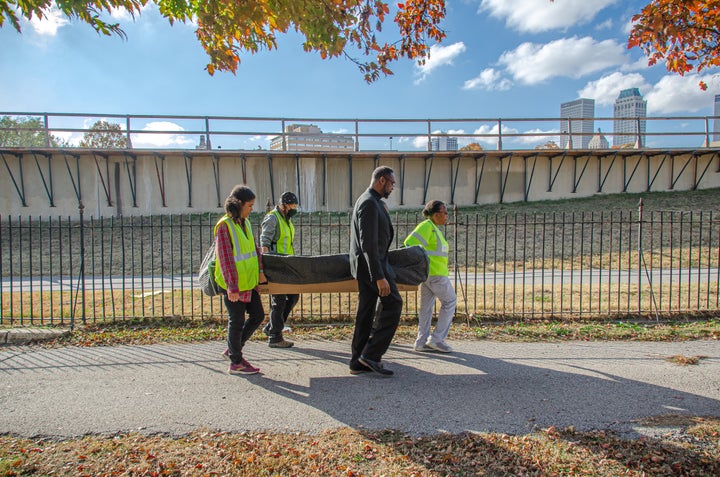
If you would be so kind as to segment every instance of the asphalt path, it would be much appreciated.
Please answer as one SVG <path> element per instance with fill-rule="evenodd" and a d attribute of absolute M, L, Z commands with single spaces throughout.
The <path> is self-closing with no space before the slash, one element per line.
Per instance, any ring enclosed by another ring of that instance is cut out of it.
<path fill-rule="evenodd" d="M 199 428 L 227 431 L 317 432 L 347 426 L 358 429 L 398 429 L 414 435 L 443 432 L 484 431 L 523 434 L 538 428 L 574 425 L 577 430 L 608 429 L 631 437 L 665 431 L 640 425 L 637 419 L 665 414 L 720 415 L 720 342 L 710 340 L 672 343 L 632 342 L 503 343 L 483 341 L 454 342 L 453 354 L 417 353 L 406 343 L 393 344 L 384 358 L 385 365 L 397 373 L 389 379 L 372 374 L 350 375 L 347 366 L 350 344 L 346 341 L 299 341 L 292 349 L 271 349 L 263 342 L 249 342 L 246 348 L 246 358 L 262 369 L 261 375 L 233 376 L 226 374 L 227 364 L 220 355 L 224 348 L 223 342 L 82 348 L 70 347 L 48 349 L 32 346 L 0 346 L 0 432 L 28 436 L 54 436 L 63 437 L 132 431 L 181 435 Z M 679 366 L 664 359 L 675 355 L 704 356 L 698 365 Z"/>
<path fill-rule="evenodd" d="M 706 283 L 717 282 L 720 271 L 716 268 L 675 268 L 671 269 L 614 270 L 600 269 L 565 270 L 535 270 L 519 272 L 505 272 L 501 270 L 485 273 L 466 271 L 450 274 L 451 281 L 458 280 L 465 285 L 545 286 L 566 284 L 581 285 L 644 284 L 681 286 L 696 283 Z M 165 276 L 85 277 L 84 286 L 86 290 L 127 290 L 150 294 L 170 290 L 198 288 L 197 275 L 186 276 Z M 8 292 L 72 291 L 80 288 L 78 277 L 40 277 L 6 278 L 0 279 L 0 292 Z"/>

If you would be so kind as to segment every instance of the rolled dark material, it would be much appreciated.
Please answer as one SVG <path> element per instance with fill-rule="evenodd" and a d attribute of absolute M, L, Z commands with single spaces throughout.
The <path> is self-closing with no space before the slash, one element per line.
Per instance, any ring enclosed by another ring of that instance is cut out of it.
<path fill-rule="evenodd" d="M 263 261 L 264 272 L 269 282 L 289 284 L 303 284 L 339 282 L 353 279 L 350 271 L 349 258 L 347 254 L 324 255 L 314 256 L 289 256 L 273 254 L 263 254 Z M 427 280 L 429 269 L 429 260 L 424 249 L 418 245 L 389 251 L 388 258 L 390 263 L 397 275 L 396 280 L 399 284 L 416 286 Z"/>

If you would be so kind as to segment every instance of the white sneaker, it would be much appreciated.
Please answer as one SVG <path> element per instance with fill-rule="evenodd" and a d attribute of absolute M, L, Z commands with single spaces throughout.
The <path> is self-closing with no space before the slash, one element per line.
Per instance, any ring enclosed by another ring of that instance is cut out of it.
<path fill-rule="evenodd" d="M 426 347 L 438 352 L 447 353 L 449 353 L 453 351 L 451 347 L 444 342 L 440 342 L 436 343 L 432 342 L 427 342 Z"/>
<path fill-rule="evenodd" d="M 427 352 L 432 351 L 432 349 L 426 345 L 422 345 L 418 346 L 419 345 L 414 345 L 413 349 L 417 352 Z"/>

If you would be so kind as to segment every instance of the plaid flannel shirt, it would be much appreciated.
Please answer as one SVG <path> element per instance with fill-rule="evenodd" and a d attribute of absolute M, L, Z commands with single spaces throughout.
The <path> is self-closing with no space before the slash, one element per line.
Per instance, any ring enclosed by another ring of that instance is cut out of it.
<path fill-rule="evenodd" d="M 237 269 L 235 264 L 230 233 L 226 223 L 221 223 L 217 229 L 216 241 L 217 243 L 217 260 L 220 265 L 222 273 L 226 283 L 228 293 L 240 293 L 240 301 L 247 303 L 251 302 L 252 290 L 238 290 L 238 282 Z M 256 247 L 260 271 L 262 269 L 262 255 L 260 247 Z"/>

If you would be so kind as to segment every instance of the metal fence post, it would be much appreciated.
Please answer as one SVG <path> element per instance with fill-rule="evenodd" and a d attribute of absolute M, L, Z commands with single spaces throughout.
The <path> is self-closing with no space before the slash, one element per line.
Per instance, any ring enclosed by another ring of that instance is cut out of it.
<path fill-rule="evenodd" d="M 131 134 L 131 120 L 129 115 L 127 116 L 126 117 L 126 149 L 132 149 Z"/>
<path fill-rule="evenodd" d="M 498 135 L 497 146 L 497 150 L 503 150 L 502 131 L 502 119 L 498 119 Z"/>
<path fill-rule="evenodd" d="M 78 207 L 79 211 L 80 253 L 80 264 L 78 288 L 76 292 L 76 302 L 77 300 L 77 294 L 81 294 L 81 313 L 83 325 L 86 325 L 86 302 L 85 261 L 84 230 L 84 205 L 81 200 Z M 71 315 L 70 329 L 74 331 L 75 321 L 75 311 Z"/>
<path fill-rule="evenodd" d="M 642 249 L 643 239 L 643 201 L 640 197 L 638 207 L 638 242 L 637 249 L 638 255 L 637 260 L 638 296 L 638 319 L 641 315 L 642 297 L 642 285 L 641 281 L 642 277 L 642 263 L 643 253 Z"/>
<path fill-rule="evenodd" d="M 44 117 L 45 137 L 45 146 L 49 148 L 51 147 L 51 143 L 50 138 L 51 135 L 49 129 L 49 118 L 48 114 L 45 114 Z"/>

